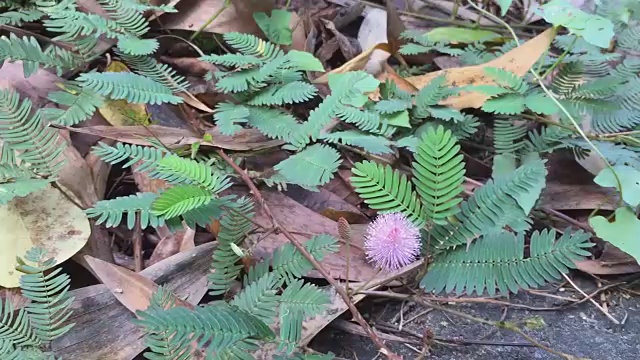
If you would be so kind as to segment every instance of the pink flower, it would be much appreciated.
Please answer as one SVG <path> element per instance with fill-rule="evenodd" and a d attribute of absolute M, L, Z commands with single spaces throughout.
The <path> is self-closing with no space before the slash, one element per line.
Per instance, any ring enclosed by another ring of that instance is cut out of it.
<path fill-rule="evenodd" d="M 413 262 L 419 254 L 421 245 L 419 229 L 401 213 L 390 213 L 380 215 L 370 224 L 366 231 L 364 248 L 368 259 L 374 263 L 376 267 L 389 271 L 396 270 Z"/>

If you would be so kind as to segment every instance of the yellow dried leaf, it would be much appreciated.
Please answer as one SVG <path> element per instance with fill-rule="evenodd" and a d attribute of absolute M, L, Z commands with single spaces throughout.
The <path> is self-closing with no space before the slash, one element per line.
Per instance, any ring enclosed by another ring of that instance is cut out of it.
<path fill-rule="evenodd" d="M 485 67 L 494 67 L 504 69 L 512 72 L 520 76 L 524 76 L 549 47 L 555 35 L 555 31 L 551 28 L 527 42 L 503 55 L 498 58 L 483 64 L 467 67 L 447 69 L 418 76 L 409 77 L 405 79 L 418 89 L 422 88 L 435 78 L 444 74 L 446 75 L 447 84 L 454 86 L 477 85 L 494 84 L 492 80 L 485 75 L 484 70 Z M 442 105 L 446 105 L 456 109 L 471 108 L 480 108 L 489 97 L 481 93 L 475 92 L 463 92 L 459 95 L 450 97 L 439 103 Z"/>
<path fill-rule="evenodd" d="M 381 67 L 391 55 L 391 49 L 389 43 L 380 43 L 363 52 L 340 67 L 322 75 L 313 81 L 315 83 L 328 83 L 328 74 L 340 74 L 352 71 L 364 70 L 370 62 L 379 62 Z M 379 57 L 374 55 L 375 50 L 381 50 L 375 53 L 381 54 Z"/>
<path fill-rule="evenodd" d="M 23 257 L 26 252 L 34 246 L 45 248 L 48 252 L 48 257 L 55 257 L 58 263 L 65 261 L 79 251 L 86 243 L 91 232 L 89 222 L 83 211 L 77 207 L 59 191 L 49 186 L 43 190 L 29 194 L 25 197 L 16 198 L 7 205 L 0 206 L 0 223 L 3 231 L 0 235 L 0 286 L 8 288 L 18 287 L 21 274 L 14 269 L 17 256 Z"/>
<path fill-rule="evenodd" d="M 145 104 L 141 104 L 129 103 L 125 100 L 106 100 L 103 106 L 98 109 L 101 115 L 113 126 L 150 125 L 149 117 L 146 108 Z M 126 65 L 119 61 L 113 61 L 106 67 L 106 72 L 128 72 L 130 71 Z"/>

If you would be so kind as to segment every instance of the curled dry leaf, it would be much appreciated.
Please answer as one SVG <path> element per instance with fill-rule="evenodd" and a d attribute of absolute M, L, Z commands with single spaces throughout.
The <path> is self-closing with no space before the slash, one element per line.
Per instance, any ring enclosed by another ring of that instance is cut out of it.
<path fill-rule="evenodd" d="M 193 144 L 200 141 L 202 146 L 213 146 L 228 150 L 239 151 L 261 150 L 279 146 L 285 142 L 278 140 L 272 140 L 267 138 L 256 129 L 244 129 L 231 136 L 221 134 L 217 128 L 210 129 L 207 133 L 212 134 L 213 142 L 202 141 L 202 138 L 193 132 L 187 129 L 181 129 L 162 126 L 152 125 L 147 127 L 141 126 L 129 126 L 121 127 L 97 126 L 80 128 L 62 127 L 71 131 L 81 133 L 94 135 L 127 143 L 147 146 L 152 145 L 144 138 L 154 138 L 159 140 L 167 146 L 173 147 Z"/>
<path fill-rule="evenodd" d="M 598 259 L 577 261 L 575 263 L 579 270 L 595 275 L 610 275 L 627 274 L 640 272 L 640 266 L 634 258 L 609 243 L 605 243 L 603 253 Z"/>
<path fill-rule="evenodd" d="M 158 289 L 158 285 L 152 280 L 140 274 L 119 266 L 85 255 L 85 259 L 98 279 L 108 288 L 118 301 L 124 305 L 128 310 L 134 313 L 148 308 L 151 297 Z M 191 309 L 195 308 L 191 304 L 175 296 L 176 304 Z"/>
<path fill-rule="evenodd" d="M 408 77 L 406 80 L 420 90 L 435 78 L 441 75 L 446 75 L 447 84 L 454 86 L 495 84 L 492 80 L 484 74 L 484 67 L 494 67 L 504 69 L 513 72 L 519 76 L 523 76 L 529 71 L 531 67 L 544 53 L 548 48 L 555 35 L 554 29 L 548 29 L 539 35 L 496 59 L 480 65 L 442 70 L 418 76 Z M 489 97 L 487 95 L 477 92 L 462 92 L 460 95 L 447 98 L 440 103 L 457 109 L 470 108 L 480 108 Z"/>
<path fill-rule="evenodd" d="M 11 201 L 8 205 L 0 206 L 0 222 L 3 228 L 0 237 L 0 246 L 2 250 L 0 254 L 0 286 L 10 288 L 19 286 L 20 273 L 14 270 L 16 256 L 23 256 L 28 250 L 34 246 L 42 247 L 48 251 L 48 256 L 55 257 L 58 263 L 62 263 L 80 250 L 85 244 L 90 234 L 90 225 L 83 211 L 73 203 L 58 190 L 49 185 L 43 190 L 31 193 L 25 197 L 18 197 Z"/>
<path fill-rule="evenodd" d="M 387 60 L 390 55 L 390 46 L 386 43 L 382 43 L 374 46 L 363 52 L 340 67 L 322 75 L 313 81 L 313 83 L 328 83 L 328 74 L 340 74 L 352 71 L 362 70 L 370 66 L 368 65 L 370 61 L 378 63 L 381 69 L 383 63 Z M 373 54 L 377 49 L 387 54 L 384 56 L 373 58 Z"/>
<path fill-rule="evenodd" d="M 106 285 L 99 284 L 70 291 L 70 296 L 76 297 L 71 306 L 74 315 L 67 321 L 78 324 L 68 333 L 52 342 L 52 350 L 62 359 L 86 359 L 99 360 L 132 359 L 145 349 L 142 331 L 131 321 L 135 317 L 124 305 L 120 303 Z M 215 243 L 207 243 L 186 252 L 180 253 L 145 269 L 139 274 L 159 285 L 164 285 L 177 296 L 193 306 L 197 305 L 207 291 L 207 276 Z M 104 326 L 106 320 L 115 326 Z"/>

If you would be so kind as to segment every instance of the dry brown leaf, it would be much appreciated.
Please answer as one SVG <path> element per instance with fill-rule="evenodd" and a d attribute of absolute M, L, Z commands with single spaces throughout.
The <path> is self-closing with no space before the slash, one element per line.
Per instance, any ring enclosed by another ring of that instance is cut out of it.
<path fill-rule="evenodd" d="M 454 86 L 494 84 L 492 80 L 484 74 L 484 67 L 494 67 L 504 69 L 512 72 L 520 76 L 524 76 L 535 62 L 541 57 L 548 48 L 555 35 L 555 31 L 551 28 L 532 39 L 496 59 L 480 65 L 438 71 L 419 76 L 409 77 L 405 79 L 417 88 L 420 89 L 427 85 L 433 79 L 441 75 L 445 75 L 447 80 L 447 84 Z M 440 102 L 441 105 L 447 105 L 456 109 L 471 108 L 480 108 L 489 97 L 487 95 L 477 92 L 464 92 L 459 95 L 450 97 Z"/>
<path fill-rule="evenodd" d="M 338 230 L 337 223 L 305 207 L 299 203 L 281 193 L 266 190 L 263 195 L 273 214 L 279 224 L 291 232 L 301 242 L 306 242 L 311 237 L 299 233 L 312 235 L 329 234 L 338 238 Z M 354 226 L 354 231 L 351 243 L 350 279 L 354 281 L 366 281 L 376 274 L 376 270 L 367 262 L 362 248 L 364 244 L 363 233 Z M 340 249 L 338 253 L 328 255 L 323 259 L 322 263 L 331 276 L 337 279 L 344 279 L 346 275 L 346 269 L 347 261 L 345 244 L 340 243 Z M 259 259 L 269 258 L 275 249 L 289 241 L 281 234 L 273 234 L 260 242 L 254 250 L 254 255 Z M 270 224 L 269 218 L 260 210 L 256 214 L 256 221 L 262 224 Z M 319 278 L 323 277 L 314 269 L 308 276 Z"/>
<path fill-rule="evenodd" d="M 229 32 L 237 32 L 248 33 L 261 36 L 262 32 L 253 18 L 253 12 L 258 11 L 270 11 L 274 6 L 272 1 L 248 0 L 242 0 L 240 1 L 232 0 L 233 6 L 230 6 L 220 12 L 216 19 L 209 24 L 204 30 L 206 32 L 218 33 L 223 34 Z M 164 28 L 170 30 L 185 30 L 196 31 L 208 21 L 213 16 L 224 7 L 225 0 L 182 0 L 176 7 L 178 13 L 165 14 L 162 18 L 162 23 Z"/>
<path fill-rule="evenodd" d="M 574 262 L 579 270 L 595 275 L 614 275 L 635 273 L 640 272 L 640 266 L 636 260 L 633 257 L 614 246 L 609 243 L 605 243 L 602 255 L 597 260 L 588 260 L 576 261 Z"/>
<path fill-rule="evenodd" d="M 70 296 L 76 297 L 71 306 L 73 313 L 68 322 L 77 324 L 68 333 L 52 342 L 52 350 L 63 359 L 122 360 L 131 360 L 146 348 L 143 339 L 143 333 L 131 320 L 135 318 L 133 314 L 117 300 L 105 285 L 99 284 L 70 291 Z M 164 285 L 177 296 L 193 306 L 197 305 L 207 291 L 207 276 L 215 243 L 208 243 L 199 246 L 192 250 L 175 255 L 143 270 L 140 274 L 158 284 Z M 108 322 L 110 326 L 104 326 Z"/>
<path fill-rule="evenodd" d="M 108 126 L 97 126 L 80 128 L 62 127 L 74 132 L 94 135 L 127 143 L 148 146 L 152 144 L 144 139 L 152 137 L 158 139 L 168 146 L 173 147 L 186 145 L 190 145 L 200 141 L 202 146 L 213 146 L 228 150 L 239 151 L 261 150 L 279 146 L 285 143 L 280 140 L 273 140 L 268 138 L 263 135 L 256 129 L 244 129 L 231 136 L 221 134 L 216 127 L 207 132 L 212 135 L 213 139 L 212 143 L 204 141 L 195 133 L 187 129 L 183 129 L 153 125 L 148 127 L 138 126 L 112 127 Z"/>
<path fill-rule="evenodd" d="M 12 62 L 5 61 L 0 69 L 0 88 L 9 89 L 14 89 L 23 96 L 28 97 L 33 103 L 35 108 L 42 107 L 47 101 L 47 93 L 60 90 L 56 84 L 64 82 L 61 78 L 50 72 L 40 69 L 35 73 L 27 78 L 24 77 L 22 62 Z"/>
<path fill-rule="evenodd" d="M 300 188 L 290 188 L 284 194 L 306 207 L 334 221 L 338 221 L 339 217 L 344 217 L 351 224 L 362 224 L 369 223 L 369 219 L 357 208 L 338 196 L 325 189 L 321 189 L 318 191 L 310 191 Z"/>
<path fill-rule="evenodd" d="M 315 83 L 328 83 L 328 74 L 340 74 L 345 73 L 349 71 L 355 71 L 364 69 L 367 65 L 370 60 L 372 53 L 376 50 L 380 50 L 385 52 L 390 55 L 390 47 L 388 43 L 382 43 L 375 46 L 363 52 L 340 67 L 329 72 L 319 77 L 312 82 Z M 386 61 L 386 57 L 385 59 L 382 61 Z"/>
<path fill-rule="evenodd" d="M 140 274 L 119 266 L 85 255 L 85 259 L 99 279 L 111 292 L 119 302 L 123 304 L 128 310 L 134 313 L 148 308 L 152 294 L 157 291 L 158 285 L 152 280 Z M 193 309 L 192 305 L 176 297 L 176 303 L 177 305 Z"/>
<path fill-rule="evenodd" d="M 618 196 L 615 190 L 604 188 L 595 184 L 590 184 L 586 185 L 580 184 L 562 184 L 551 182 L 542 190 L 540 204 L 556 210 L 589 210 L 599 208 L 603 210 L 615 210 L 618 206 Z"/>

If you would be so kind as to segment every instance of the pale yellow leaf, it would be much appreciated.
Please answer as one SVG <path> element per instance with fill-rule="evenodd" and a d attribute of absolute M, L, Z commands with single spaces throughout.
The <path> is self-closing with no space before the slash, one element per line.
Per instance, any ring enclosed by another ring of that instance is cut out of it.
<path fill-rule="evenodd" d="M 48 252 L 48 257 L 55 257 L 58 263 L 65 261 L 81 249 L 85 244 L 90 234 L 90 225 L 83 211 L 77 207 L 59 191 L 49 186 L 43 190 L 29 194 L 25 197 L 16 198 L 6 205 L 0 207 L 0 224 L 2 224 L 2 232 L 0 236 L 0 286 L 11 288 L 18 286 L 21 274 L 14 270 L 17 256 L 24 256 L 25 252 L 34 246 L 45 248 Z"/>
<path fill-rule="evenodd" d="M 374 66 L 369 62 L 374 62 L 379 63 L 379 68 L 381 69 L 383 65 L 390 56 L 390 47 L 388 43 L 380 43 L 363 52 L 340 67 L 324 74 L 313 81 L 315 83 L 328 83 L 328 74 L 340 74 L 352 71 L 362 70 L 366 68 L 378 68 L 378 66 Z M 373 56 L 376 54 L 381 54 L 378 56 Z"/>
<path fill-rule="evenodd" d="M 484 64 L 466 67 L 446 69 L 418 76 L 409 77 L 405 79 L 418 89 L 422 88 L 435 78 L 441 75 L 446 75 L 447 83 L 452 86 L 479 85 L 494 84 L 492 80 L 484 74 L 484 67 L 495 67 L 510 71 L 520 76 L 524 76 L 549 47 L 555 35 L 555 31 L 551 28 L 518 47 L 495 59 Z M 477 92 L 462 92 L 460 95 L 447 98 L 440 102 L 441 105 L 446 105 L 456 109 L 471 108 L 480 108 L 489 97 L 487 95 Z"/>
<path fill-rule="evenodd" d="M 148 115 L 145 104 L 141 104 L 129 103 L 125 100 L 106 100 L 103 106 L 98 109 L 100 113 L 111 125 L 116 126 L 143 125 L 148 125 L 150 124 Z M 112 61 L 105 70 L 105 72 L 129 72 L 129 70 L 125 64 L 119 61 Z"/>

